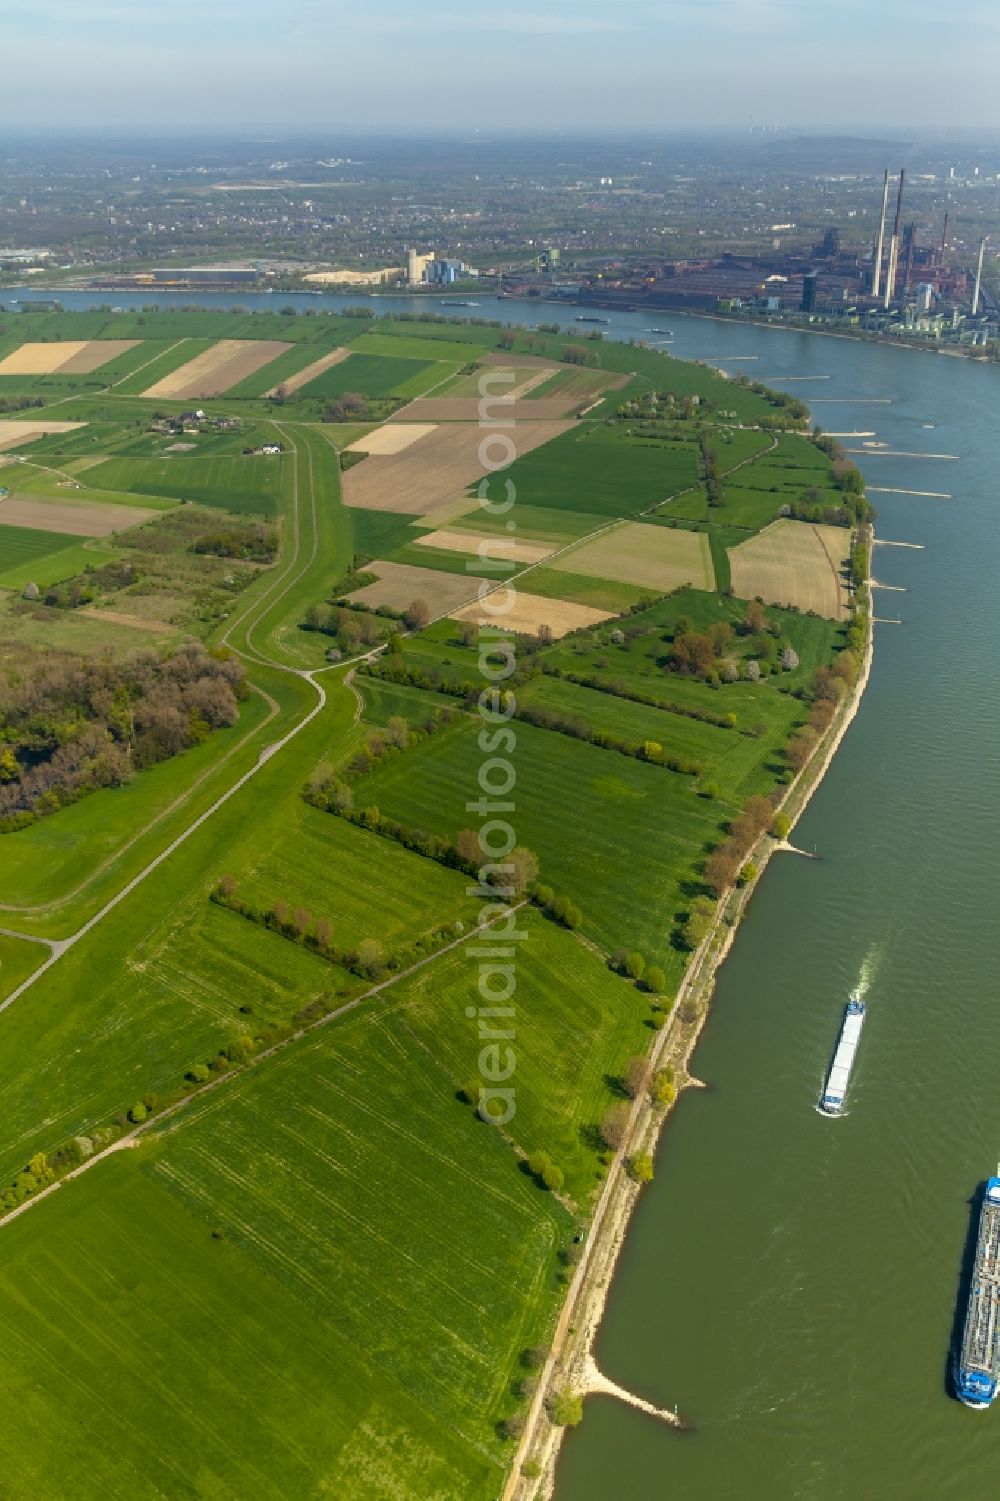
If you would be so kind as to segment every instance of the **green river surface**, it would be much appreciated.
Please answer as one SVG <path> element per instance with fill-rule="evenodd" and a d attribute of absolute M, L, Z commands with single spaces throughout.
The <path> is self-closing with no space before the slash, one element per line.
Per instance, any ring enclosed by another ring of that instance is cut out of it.
<path fill-rule="evenodd" d="M 594 1353 L 610 1378 L 690 1420 L 685 1436 L 609 1397 L 588 1397 L 582 1426 L 569 1434 L 558 1468 L 557 1501 L 682 1497 L 726 1501 L 934 1501 L 1000 1494 L 1000 1408 L 976 1414 L 954 1400 L 948 1377 L 976 1196 L 1000 1156 L 1000 887 L 1000 630 L 997 622 L 1000 534 L 996 478 L 1000 367 L 810 334 L 662 315 L 626 320 L 674 328 L 674 352 L 712 360 L 800 395 L 827 432 L 873 429 L 893 449 L 958 455 L 957 461 L 885 457 L 856 458 L 871 485 L 951 492 L 952 500 L 873 494 L 879 537 L 923 544 L 924 551 L 876 546 L 873 576 L 908 593 L 875 592 L 876 613 L 905 623 L 876 625 L 874 670 L 858 716 L 793 836 L 819 860 L 779 854 L 770 863 L 723 969 L 692 1068 L 710 1088 L 685 1093 L 661 1138 L 655 1179 L 633 1217 Z M 850 990 L 862 982 L 870 1005 L 845 1117 L 830 1121 L 814 1109 Z"/>

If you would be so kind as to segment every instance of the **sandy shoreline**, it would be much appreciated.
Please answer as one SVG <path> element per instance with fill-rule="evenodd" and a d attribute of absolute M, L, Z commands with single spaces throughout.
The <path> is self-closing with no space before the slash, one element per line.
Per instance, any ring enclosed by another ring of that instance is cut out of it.
<path fill-rule="evenodd" d="M 583 1395 L 614 1389 L 616 1395 L 626 1396 L 600 1373 L 592 1352 L 631 1215 L 641 1191 L 628 1177 L 624 1161 L 637 1149 L 653 1151 L 670 1112 L 656 1112 L 643 1097 L 633 1103 L 626 1137 L 610 1168 L 554 1331 L 551 1347 L 525 1422 L 525 1428 L 501 1494 L 501 1501 L 547 1501 L 554 1493 L 556 1464 L 565 1429 L 550 1424 L 543 1407 L 550 1391 L 568 1388 Z M 771 856 L 779 851 L 802 855 L 793 845 L 764 834 L 750 857 L 760 873 L 746 889 L 734 888 L 720 900 L 715 924 L 686 969 L 667 1023 L 659 1033 L 649 1056 L 652 1067 L 673 1066 L 678 1090 L 702 1085 L 690 1072 L 690 1060 L 704 1024 L 717 973 L 729 952 L 744 912 Z M 810 760 L 789 787 L 780 806 L 794 826 L 818 788 L 859 708 L 871 674 L 874 647 L 871 590 L 868 585 L 868 628 L 864 655 L 856 683 Z M 537 1463 L 541 1473 L 527 1478 L 521 1471 L 528 1458 Z M 655 1414 L 666 1421 L 683 1421 L 683 1411 L 678 1418 L 671 1414 Z"/>

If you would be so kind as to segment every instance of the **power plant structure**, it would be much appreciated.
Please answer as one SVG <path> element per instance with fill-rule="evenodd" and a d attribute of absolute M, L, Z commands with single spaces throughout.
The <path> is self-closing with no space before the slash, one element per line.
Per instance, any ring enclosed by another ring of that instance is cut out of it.
<path fill-rule="evenodd" d="M 868 333 L 978 345 L 1000 342 L 1000 301 L 985 271 L 985 241 L 979 245 L 978 267 L 971 265 L 946 213 L 938 236 L 913 207 L 904 224 L 908 168 L 884 169 L 878 219 L 863 243 L 849 239 L 835 226 L 824 227 L 815 243 L 722 249 L 720 253 L 678 257 L 651 254 L 610 256 L 594 267 L 576 268 L 570 280 L 555 279 L 544 255 L 536 257 L 533 269 L 504 275 L 501 290 L 603 309 L 670 308 L 727 315 L 745 313 L 854 327 Z M 927 201 L 924 179 L 917 177 L 918 204 Z M 893 220 L 889 220 L 890 188 L 895 189 Z"/>
<path fill-rule="evenodd" d="M 885 285 L 884 306 L 887 311 L 890 307 L 895 291 L 900 245 L 900 225 L 905 179 L 905 168 L 901 167 L 893 231 L 889 245 L 889 259 Z"/>
<path fill-rule="evenodd" d="M 985 236 L 980 242 L 972 305 L 972 317 L 977 316 L 979 308 L 981 293 L 984 258 L 987 241 Z"/>
<path fill-rule="evenodd" d="M 882 261 L 884 250 L 885 226 L 888 202 L 889 184 L 889 171 L 885 168 L 882 203 L 875 249 L 871 292 L 876 299 L 879 295 L 881 280 Z"/>

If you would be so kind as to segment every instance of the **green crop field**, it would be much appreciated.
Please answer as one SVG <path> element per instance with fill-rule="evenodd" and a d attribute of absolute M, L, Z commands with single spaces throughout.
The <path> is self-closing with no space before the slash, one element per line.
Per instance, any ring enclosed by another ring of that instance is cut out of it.
<path fill-rule="evenodd" d="M 468 343 L 455 340 L 452 330 L 446 328 L 441 337 L 432 336 L 429 329 L 417 336 L 407 331 L 391 331 L 395 325 L 388 324 L 377 332 L 366 332 L 351 340 L 351 349 L 359 355 L 379 356 L 401 359 L 444 362 L 454 365 L 463 365 L 476 359 L 492 346 L 495 336 L 491 330 L 469 330 L 470 339 Z M 443 379 L 450 373 L 442 368 L 438 373 L 438 378 Z"/>
<path fill-rule="evenodd" d="M 85 478 L 88 486 L 138 495 L 157 495 L 179 500 L 194 500 L 205 505 L 268 516 L 276 511 L 276 496 L 281 486 L 282 460 L 280 456 L 196 458 L 179 455 L 160 459 L 112 459 L 86 471 Z"/>
<path fill-rule="evenodd" d="M 435 367 L 422 360 L 351 352 L 348 358 L 330 368 L 302 387 L 298 394 L 304 398 L 334 399 L 350 392 L 373 397 L 395 394 L 406 396 L 419 394 L 421 376 L 431 385 L 436 377 Z"/>
<path fill-rule="evenodd" d="M 13 570 L 22 570 L 26 566 L 68 548 L 76 548 L 79 539 L 73 535 L 0 524 L 0 578 Z"/>
<path fill-rule="evenodd" d="M 155 922 L 147 913 L 143 927 L 126 949 L 127 961 L 115 955 L 114 935 L 119 925 L 110 925 L 97 946 L 103 961 L 83 977 L 71 1008 L 41 1015 L 39 1005 L 52 984 L 49 973 L 4 1018 L 5 1040 L 24 1066 L 0 1080 L 0 1102 L 6 1126 L 0 1162 L 0 1181 L 7 1182 L 30 1154 L 27 1144 L 41 1126 L 42 1150 L 107 1121 L 150 1088 L 162 1093 L 179 1086 L 187 1069 L 206 1060 L 244 1030 L 288 1018 L 310 1001 L 358 991 L 361 982 L 312 953 L 203 899 Z M 73 1042 L 82 1035 L 91 1039 L 85 1049 Z M 43 1094 L 45 1125 L 38 1116 Z M 250 1007 L 249 1019 L 239 1008 Z"/>
<path fill-rule="evenodd" d="M 629 438 L 614 427 L 586 423 L 559 436 L 514 463 L 502 476 L 516 486 L 518 506 L 557 508 L 608 516 L 632 516 L 663 501 L 676 491 L 697 481 L 697 467 L 693 453 L 689 449 Z"/>
<path fill-rule="evenodd" d="M 201 1488 L 236 1487 L 263 1496 L 309 1493 L 319 1479 L 342 1495 L 428 1494 L 463 1501 L 495 1496 L 506 1448 L 494 1424 L 514 1406 L 510 1393 L 521 1351 L 543 1335 L 556 1299 L 555 1252 L 573 1233 L 569 1215 L 524 1174 L 506 1141 L 456 1098 L 481 1046 L 463 1011 L 477 961 L 457 950 L 432 969 L 398 985 L 373 1009 L 328 1027 L 188 1108 L 172 1127 L 103 1165 L 38 1215 L 24 1218 L 0 1243 L 0 1322 L 6 1357 L 0 1386 L 33 1416 L 23 1498 L 50 1491 L 52 1475 L 71 1475 L 74 1498 L 125 1498 L 148 1475 L 164 1486 L 195 1443 Z M 544 1148 L 567 1170 L 567 1187 L 584 1203 L 600 1180 L 588 1136 L 615 1095 L 614 1082 L 646 1034 L 647 1001 L 572 937 L 528 914 L 518 976 L 519 1071 L 512 1137 L 527 1150 Z M 48 1416 L 82 1395 L 103 1416 L 68 1469 Z M 268 1409 L 237 1437 L 227 1415 L 236 1394 Z M 202 1338 L 202 1326 L 222 1300 L 227 1312 L 217 1337 Z M 52 1366 L 44 1384 L 32 1383 L 41 1337 Z M 155 1370 L 121 1387 L 122 1372 L 139 1371 L 155 1348 Z M 322 1442 L 307 1440 L 321 1410 Z"/>

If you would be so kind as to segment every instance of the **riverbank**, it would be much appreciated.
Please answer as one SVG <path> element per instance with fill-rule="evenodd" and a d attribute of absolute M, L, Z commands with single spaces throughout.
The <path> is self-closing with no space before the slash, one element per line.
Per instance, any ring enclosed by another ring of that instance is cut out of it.
<path fill-rule="evenodd" d="M 545 1413 L 545 1399 L 555 1391 L 568 1390 L 584 1397 L 601 1393 L 623 1398 L 623 1391 L 600 1372 L 593 1351 L 629 1223 L 642 1189 L 628 1175 L 626 1160 L 638 1150 L 654 1153 L 671 1111 L 658 1111 L 641 1095 L 633 1104 L 622 1143 L 612 1162 L 576 1267 L 500 1501 L 551 1501 L 555 1488 L 557 1460 L 566 1429 L 552 1424 Z M 748 886 L 732 888 L 720 899 L 713 927 L 690 960 L 668 1019 L 648 1055 L 652 1069 L 673 1068 L 678 1100 L 683 1089 L 704 1087 L 689 1067 L 706 1020 L 716 977 L 732 946 L 741 919 L 772 856 L 779 851 L 802 856 L 789 842 L 764 834 L 749 857 L 759 873 Z M 818 789 L 859 709 L 871 672 L 874 648 L 872 590 L 868 576 L 866 645 L 856 681 L 825 736 L 817 743 L 812 756 L 790 786 L 779 808 L 794 826 Z M 683 1412 L 664 1413 L 637 1395 L 632 1404 L 683 1429 Z M 534 1473 L 524 1474 L 526 1463 Z"/>

